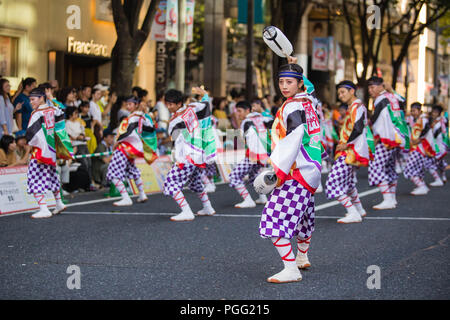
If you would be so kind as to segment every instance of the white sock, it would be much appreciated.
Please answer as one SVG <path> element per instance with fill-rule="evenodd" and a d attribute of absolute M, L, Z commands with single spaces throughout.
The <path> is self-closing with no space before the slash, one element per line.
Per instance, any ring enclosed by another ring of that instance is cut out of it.
<path fill-rule="evenodd" d="M 63 202 L 62 201 L 60 191 L 58 191 L 53 193 L 55 198 L 56 204 L 56 205 L 60 207 L 64 207 L 65 206 Z"/>
<path fill-rule="evenodd" d="M 138 189 L 139 193 L 141 196 L 145 195 L 143 184 L 143 182 L 140 176 L 139 178 L 135 179 L 135 183 Z"/>
<path fill-rule="evenodd" d="M 40 208 L 40 210 L 48 210 L 48 208 L 45 199 L 45 194 L 39 193 L 35 193 L 34 196 Z"/>
<path fill-rule="evenodd" d="M 355 188 L 349 192 L 348 195 L 350 198 L 352 203 L 359 211 L 363 210 L 363 208 L 361 202 L 359 198 L 358 192 L 356 188 Z"/>
<path fill-rule="evenodd" d="M 112 181 L 119 193 L 121 194 L 122 198 L 129 198 L 129 196 L 124 184 L 123 183 L 121 180 L 117 179 L 113 179 Z"/>
<path fill-rule="evenodd" d="M 299 237 L 297 237 L 297 247 L 298 251 L 302 253 L 302 254 L 306 254 L 309 249 L 310 242 L 311 236 L 309 238 L 305 239 L 303 239 Z"/>
<path fill-rule="evenodd" d="M 242 184 L 235 187 L 236 190 L 244 200 L 249 196 L 249 193 L 246 188 L 245 185 Z"/>
<path fill-rule="evenodd" d="M 182 191 L 180 191 L 172 197 L 174 198 L 174 199 L 177 203 L 181 209 L 182 211 L 186 210 L 189 206 Z"/>
<path fill-rule="evenodd" d="M 344 194 L 337 198 L 337 202 L 338 200 L 347 210 L 348 211 L 353 205 L 351 200 L 349 196 Z"/>
<path fill-rule="evenodd" d="M 204 208 L 207 207 L 211 207 L 211 204 L 208 195 L 206 191 L 204 191 L 202 192 L 197 194 L 201 201 Z"/>
<path fill-rule="evenodd" d="M 295 257 L 293 252 L 291 243 L 289 239 L 278 237 L 272 237 L 271 239 L 279 254 L 284 264 L 285 268 L 297 268 L 295 260 Z"/>

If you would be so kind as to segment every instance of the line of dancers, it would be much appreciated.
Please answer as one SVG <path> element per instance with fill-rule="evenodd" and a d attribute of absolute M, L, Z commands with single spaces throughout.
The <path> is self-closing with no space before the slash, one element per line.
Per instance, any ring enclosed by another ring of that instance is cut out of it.
<path fill-rule="evenodd" d="M 315 95 L 314 87 L 303 75 L 303 70 L 297 63 L 296 58 L 288 57 L 288 64 L 279 67 L 279 89 L 286 100 L 273 119 L 253 110 L 249 102 L 243 101 L 236 104 L 237 113 L 241 121 L 241 133 L 245 140 L 245 158 L 233 168 L 229 178 L 230 184 L 243 200 L 235 208 L 251 208 L 264 203 L 259 226 L 259 236 L 271 239 L 284 264 L 284 269 L 266 280 L 274 284 L 302 280 L 300 270 L 312 266 L 307 256 L 314 227 L 314 194 L 321 185 L 322 161 L 327 156 L 326 149 L 325 119 L 320 116 L 320 102 Z M 368 167 L 370 185 L 378 187 L 384 200 L 372 208 L 377 210 L 392 209 L 397 206 L 396 191 L 399 174 L 396 170 L 396 161 L 404 164 L 403 174 L 416 185 L 412 195 L 422 195 L 430 192 L 423 179 L 426 170 L 430 171 L 435 179 L 431 186 L 441 186 L 446 181 L 444 157 L 449 147 L 448 119 L 442 115 L 442 108 L 435 105 L 430 118 L 421 113 L 421 104 L 412 104 L 412 119 L 407 119 L 401 107 L 402 99 L 386 89 L 382 78 L 373 77 L 368 80 L 369 93 L 374 101 L 374 111 L 370 119 L 362 101 L 356 97 L 356 85 L 347 79 L 337 85 L 338 99 L 349 106 L 340 133 L 333 164 L 326 181 L 325 190 L 327 198 L 339 201 L 348 211 L 339 223 L 359 223 L 367 213 L 358 196 L 356 173 L 359 167 Z M 168 130 L 174 145 L 172 153 L 173 165 L 165 179 L 164 194 L 173 198 L 182 212 L 169 218 L 174 222 L 195 220 L 195 216 L 183 193 L 185 185 L 197 195 L 203 206 L 196 216 L 211 216 L 216 213 L 207 193 L 215 190 L 209 178 L 215 174 L 215 163 L 217 159 L 216 131 L 207 92 L 200 88 L 193 88 L 193 92 L 203 97 L 200 101 L 184 105 L 182 92 L 172 89 L 165 93 L 165 103 L 172 115 Z M 71 159 L 73 150 L 64 127 L 64 115 L 57 106 L 46 100 L 45 88 L 38 87 L 31 92 L 30 100 L 34 110 L 26 135 L 33 150 L 28 172 L 27 191 L 35 197 L 40 209 L 32 218 L 48 218 L 64 211 L 66 207 L 61 200 L 59 180 L 56 171 L 56 159 Z M 137 202 L 147 202 L 139 169 L 134 165 L 135 158 L 144 158 L 149 165 L 156 159 L 156 126 L 151 117 L 140 109 L 139 101 L 132 97 L 126 101 L 130 114 L 119 126 L 113 156 L 108 168 L 107 176 L 121 194 L 121 200 L 114 202 L 114 206 L 129 206 L 133 204 L 123 183 L 127 179 L 134 180 L 139 191 Z M 276 179 L 269 191 L 253 200 L 246 186 L 256 181 L 266 181 L 256 177 L 271 171 Z M 55 195 L 56 207 L 51 213 L 45 202 L 45 195 L 49 190 Z M 291 239 L 295 239 L 297 254 L 293 251 Z"/>

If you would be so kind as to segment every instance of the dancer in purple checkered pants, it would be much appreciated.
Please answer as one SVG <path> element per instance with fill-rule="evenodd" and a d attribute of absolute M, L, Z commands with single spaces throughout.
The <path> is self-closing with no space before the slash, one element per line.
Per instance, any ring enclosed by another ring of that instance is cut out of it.
<path fill-rule="evenodd" d="M 421 104 L 417 102 L 411 105 L 411 114 L 414 118 L 415 122 L 413 125 L 411 132 L 411 142 L 412 146 L 404 172 L 405 177 L 413 182 L 417 187 L 410 193 L 413 195 L 426 195 L 429 191 L 429 189 L 424 181 L 424 176 L 426 167 L 432 165 L 434 157 L 436 153 L 434 147 L 434 139 L 428 117 L 424 114 L 421 113 Z"/>
<path fill-rule="evenodd" d="M 445 172 L 445 168 L 447 167 L 447 163 L 444 159 L 450 146 L 450 140 L 448 134 L 448 121 L 446 117 L 441 115 L 443 111 L 442 106 L 438 105 L 434 105 L 432 108 L 430 122 L 434 138 L 438 149 L 435 156 L 430 159 L 425 165 L 425 169 L 434 177 L 434 181 L 430 183 L 430 186 L 435 187 L 442 187 L 447 180 Z"/>
<path fill-rule="evenodd" d="M 246 144 L 246 151 L 245 158 L 234 167 L 229 177 L 230 183 L 230 187 L 234 188 L 244 200 L 234 206 L 238 208 L 249 208 L 254 207 L 258 204 L 265 204 L 268 198 L 264 195 L 260 195 L 258 199 L 254 202 L 245 185 L 244 177 L 248 175 L 247 183 L 252 183 L 257 175 L 264 166 L 265 161 L 268 157 L 267 146 L 262 143 L 261 137 L 267 138 L 268 134 L 267 130 L 273 122 L 272 118 L 264 117 L 258 112 L 252 112 L 252 105 L 246 101 L 241 101 L 236 104 L 236 111 L 238 118 L 242 121 L 241 126 L 241 131 L 244 137 Z"/>
<path fill-rule="evenodd" d="M 314 230 L 314 194 L 319 185 L 321 177 L 321 164 L 323 148 L 320 139 L 321 134 L 319 120 L 310 99 L 303 91 L 303 70 L 299 65 L 295 64 L 296 58 L 289 57 L 288 60 L 291 64 L 280 66 L 279 79 L 280 92 L 288 99 L 278 111 L 272 129 L 272 151 L 270 157 L 270 162 L 274 171 L 270 180 L 277 180 L 262 213 L 259 228 L 260 237 L 270 238 L 281 258 L 285 268 L 280 272 L 268 278 L 267 281 L 273 283 L 283 283 L 299 281 L 303 278 L 299 269 L 311 266 L 307 254 L 310 245 L 311 235 Z M 267 192 L 266 187 L 260 188 L 263 183 L 268 172 L 264 172 L 255 179 L 255 189 L 259 192 Z M 294 254 L 291 242 L 292 238 L 296 238 L 297 248 L 297 257 Z"/>
<path fill-rule="evenodd" d="M 26 132 L 26 137 L 29 145 L 33 147 L 32 158 L 29 164 L 27 176 L 27 193 L 33 194 L 40 208 L 39 212 L 32 215 L 32 218 L 49 218 L 67 209 L 61 199 L 59 178 L 56 169 L 57 152 L 60 158 L 71 159 L 73 155 L 72 147 L 64 126 L 65 122 L 64 113 L 58 108 L 50 104 L 46 104 L 46 93 L 43 87 L 39 87 L 32 90 L 30 94 L 30 101 L 34 110 L 31 116 Z M 52 192 L 56 201 L 56 207 L 53 213 L 49 211 L 45 199 L 45 195 L 48 191 Z M 64 151 L 61 145 L 55 146 L 56 135 L 64 147 Z M 48 92 L 47 98 L 51 101 L 51 97 Z"/>
<path fill-rule="evenodd" d="M 202 177 L 205 173 L 205 169 L 209 165 L 213 165 L 216 157 L 215 139 L 212 133 L 211 112 L 208 100 L 208 96 L 204 90 L 199 88 L 193 88 L 193 91 L 203 96 L 202 101 L 184 106 L 182 93 L 177 90 L 170 90 L 165 93 L 165 103 L 169 110 L 173 115 L 169 124 L 169 133 L 174 141 L 174 149 L 172 153 L 175 162 L 172 168 L 166 177 L 164 184 L 164 194 L 172 197 L 177 202 L 182 212 L 170 218 L 173 221 L 189 221 L 194 219 L 195 217 L 182 191 L 185 184 L 188 184 L 189 189 L 197 194 L 202 203 L 203 207 L 196 215 L 212 216 L 216 213 L 212 206 L 202 181 Z M 200 147 L 198 141 L 203 142 Z"/>
<path fill-rule="evenodd" d="M 126 103 L 127 109 L 131 114 L 121 122 L 117 136 L 116 147 L 108 167 L 107 175 L 107 179 L 113 183 L 121 195 L 122 199 L 113 203 L 116 206 L 131 206 L 133 203 L 123 183 L 126 179 L 135 181 L 139 194 L 137 201 L 139 203 L 146 202 L 148 199 L 145 193 L 140 171 L 135 165 L 135 159 L 139 157 L 144 158 L 149 165 L 155 160 L 156 156 L 154 149 L 156 149 L 156 145 L 151 145 L 148 138 L 156 135 L 152 119 L 140 109 L 140 101 L 133 96 L 127 99 Z M 144 149 L 144 144 L 148 147 Z"/>
<path fill-rule="evenodd" d="M 395 96 L 386 90 L 382 78 L 373 75 L 368 81 L 368 88 L 369 94 L 374 101 L 374 112 L 370 120 L 376 145 L 374 159 L 369 165 L 369 184 L 378 187 L 382 194 L 384 200 L 379 204 L 372 207 L 376 210 L 393 209 L 397 206 L 396 193 L 398 175 L 396 171 L 396 157 L 399 148 L 408 148 L 409 144 L 409 134 L 406 128 L 406 122 L 403 120 L 399 102 Z"/>
<path fill-rule="evenodd" d="M 331 199 L 335 198 L 346 208 L 347 212 L 344 218 L 338 219 L 337 223 L 348 223 L 361 222 L 366 213 L 361 204 L 356 187 L 357 180 L 356 175 L 357 168 L 368 165 L 371 156 L 367 140 L 367 111 L 361 100 L 357 99 L 355 95 L 356 89 L 356 85 L 350 81 L 345 80 L 337 85 L 338 96 L 341 101 L 349 106 L 346 113 L 340 135 L 339 145 L 336 148 L 336 160 L 328 177 L 326 183 L 326 190 L 327 198 Z"/>

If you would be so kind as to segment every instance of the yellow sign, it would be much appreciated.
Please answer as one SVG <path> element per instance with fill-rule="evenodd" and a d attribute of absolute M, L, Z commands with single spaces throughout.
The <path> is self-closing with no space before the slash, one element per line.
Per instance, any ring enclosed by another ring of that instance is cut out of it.
<path fill-rule="evenodd" d="M 98 44 L 94 43 L 94 39 L 89 42 L 76 41 L 74 37 L 68 37 L 67 48 L 68 52 L 71 53 L 90 55 L 108 57 L 107 49 L 107 45 Z"/>

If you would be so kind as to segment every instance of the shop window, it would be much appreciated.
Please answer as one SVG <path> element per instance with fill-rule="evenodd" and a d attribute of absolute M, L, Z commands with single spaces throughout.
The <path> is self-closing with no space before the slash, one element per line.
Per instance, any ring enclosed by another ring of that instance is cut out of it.
<path fill-rule="evenodd" d="M 0 75 L 6 77 L 18 77 L 18 47 L 19 39 L 14 37 L 2 36 L 0 34 Z"/>

